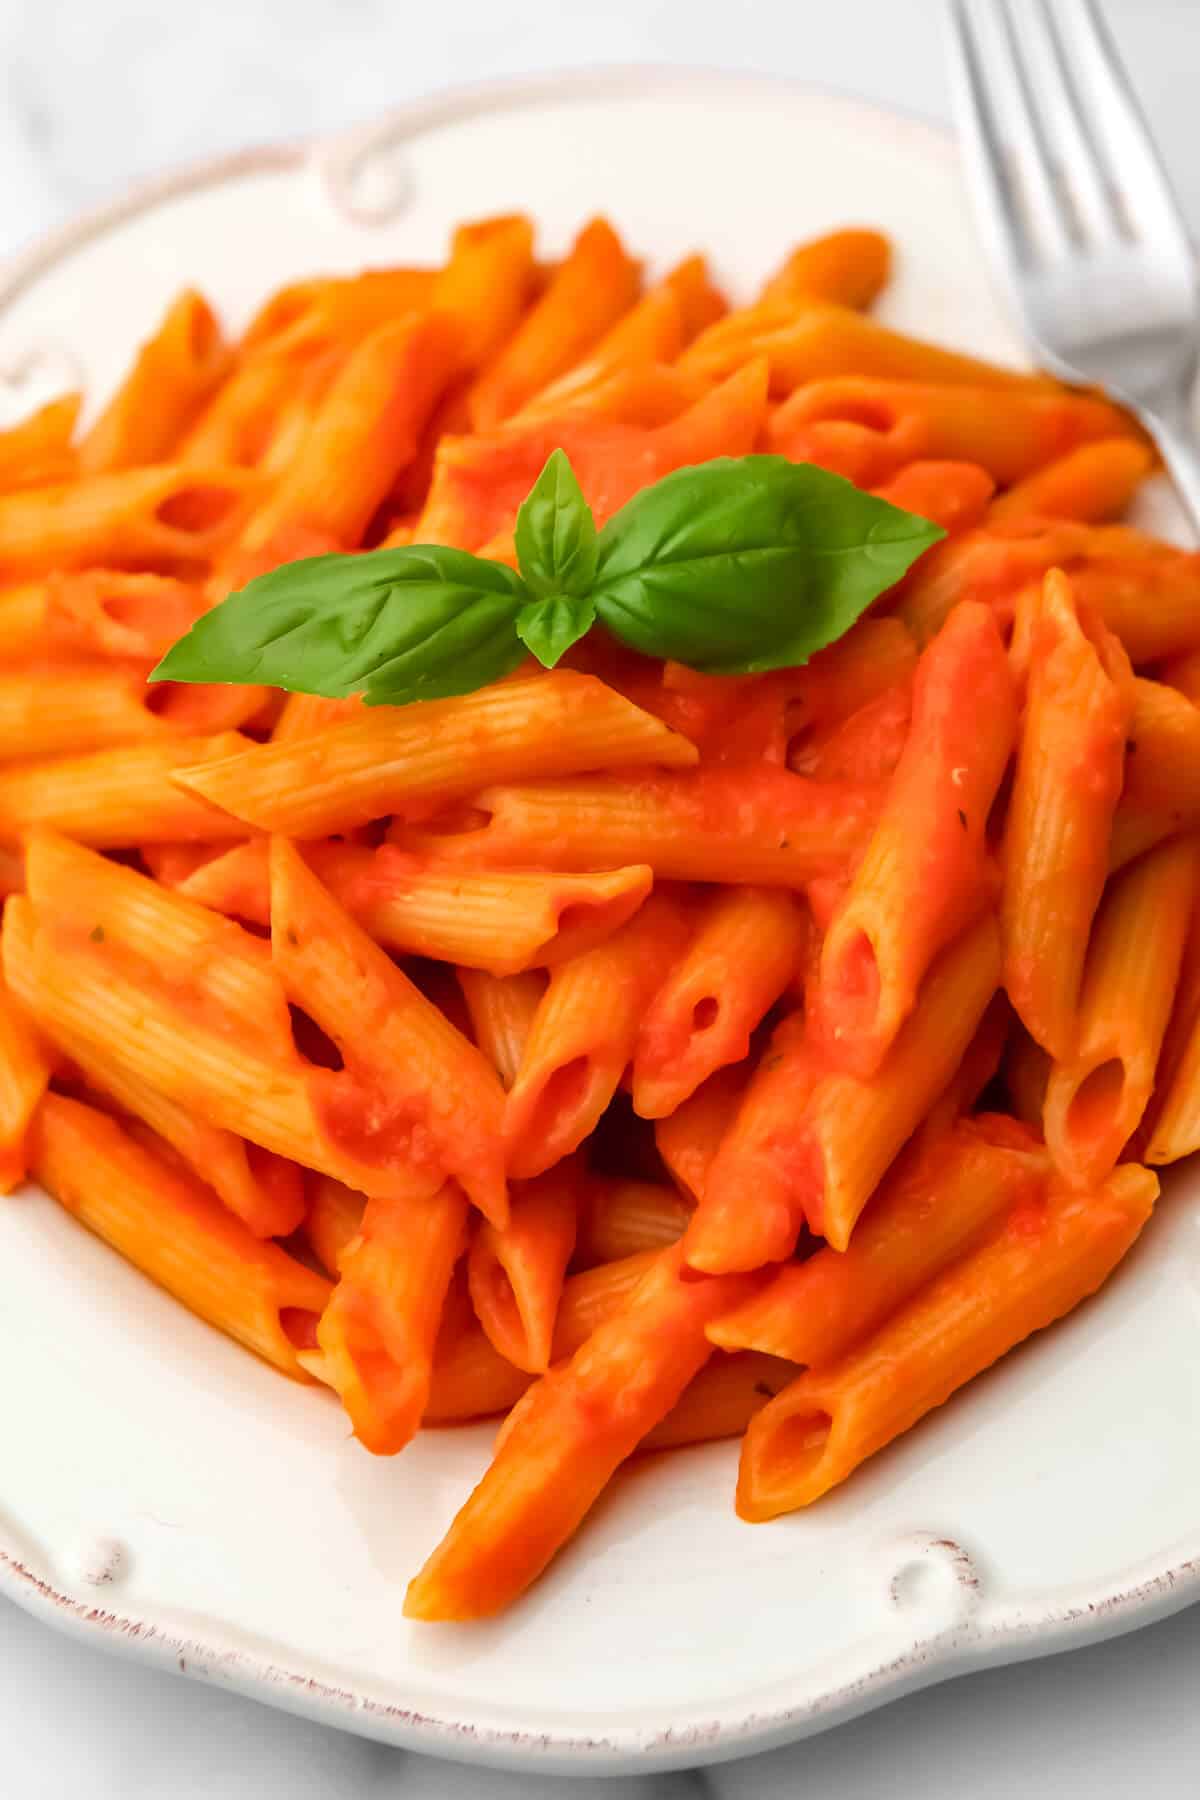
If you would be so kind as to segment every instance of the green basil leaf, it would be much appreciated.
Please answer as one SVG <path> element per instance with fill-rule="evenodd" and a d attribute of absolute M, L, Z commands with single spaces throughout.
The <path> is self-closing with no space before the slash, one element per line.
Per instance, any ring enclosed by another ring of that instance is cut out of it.
<path fill-rule="evenodd" d="M 516 618 L 530 597 L 519 576 L 505 565 L 442 546 L 407 546 L 362 554 L 332 554 L 290 563 L 258 578 L 205 614 L 167 653 L 150 679 L 264 685 L 333 697 L 362 694 L 367 704 L 398 704 L 470 692 L 512 671 L 526 654 L 516 632 Z"/>
<path fill-rule="evenodd" d="M 517 616 L 516 631 L 522 642 L 545 667 L 553 668 L 569 648 L 587 633 L 596 618 L 595 607 L 591 599 L 564 595 L 556 595 L 528 603 Z"/>
<path fill-rule="evenodd" d="M 847 631 L 875 598 L 898 580 L 924 550 L 945 535 L 940 527 L 888 504 L 823 469 L 774 456 L 755 455 L 683 468 L 636 494 L 601 530 L 594 598 L 598 617 L 613 635 L 645 654 L 680 661 L 706 673 L 755 673 L 799 664 Z"/>
<path fill-rule="evenodd" d="M 564 450 L 553 450 L 531 491 L 518 510 L 514 541 L 521 573 L 530 591 L 539 597 L 582 596 L 590 592 L 596 568 L 597 534 L 593 516 Z"/>

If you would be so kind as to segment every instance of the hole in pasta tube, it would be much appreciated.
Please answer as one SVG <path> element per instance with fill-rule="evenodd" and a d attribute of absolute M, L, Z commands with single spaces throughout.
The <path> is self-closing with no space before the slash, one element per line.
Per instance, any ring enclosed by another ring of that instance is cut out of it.
<path fill-rule="evenodd" d="M 337 1072 L 345 1068 L 344 1060 L 336 1044 L 312 1017 L 294 1004 L 288 1004 L 294 1047 L 303 1059 L 317 1067 Z"/>
<path fill-rule="evenodd" d="M 785 766 L 795 774 L 808 774 L 818 763 L 820 745 L 815 736 L 811 721 L 789 737 L 785 754 Z"/>
<path fill-rule="evenodd" d="M 824 1490 L 816 1477 L 826 1454 L 833 1426 L 833 1416 L 821 1407 L 802 1402 L 789 1409 L 785 1391 L 756 1416 L 748 1432 L 738 1486 L 738 1511 L 744 1517 L 763 1520 L 805 1504 Z"/>
<path fill-rule="evenodd" d="M 317 1329 L 320 1315 L 308 1309 L 286 1306 L 279 1309 L 279 1319 L 281 1330 L 294 1348 L 300 1351 L 314 1351 L 318 1349 Z"/>
<path fill-rule="evenodd" d="M 476 1313 L 486 1334 L 498 1352 L 517 1367 L 528 1370 L 531 1359 L 529 1336 L 510 1277 L 503 1265 L 494 1255 L 488 1255 L 485 1261 L 476 1256 L 470 1270 L 470 1290 Z"/>
<path fill-rule="evenodd" d="M 711 1029 L 717 1022 L 720 1012 L 720 1002 L 717 997 L 709 995 L 704 997 L 695 1004 L 692 1013 L 692 1029 L 694 1033 L 704 1033 Z"/>
<path fill-rule="evenodd" d="M 222 524 L 241 503 L 243 496 L 239 490 L 207 484 L 183 487 L 164 497 L 154 509 L 154 516 L 160 524 L 181 532 L 201 535 Z"/>
<path fill-rule="evenodd" d="M 602 942 L 626 922 L 638 911 L 646 896 L 646 888 L 631 887 L 606 898 L 600 897 L 574 900 L 561 907 L 556 916 L 553 936 L 545 940 L 540 948 L 546 964 L 557 964 Z"/>
<path fill-rule="evenodd" d="M 880 1003 L 881 981 L 876 950 L 866 930 L 855 928 L 848 935 L 836 940 L 822 960 L 822 971 L 827 1029 L 835 1039 L 845 1034 L 868 1034 L 875 1025 Z"/>
<path fill-rule="evenodd" d="M 569 1136 L 572 1140 L 570 1147 L 595 1122 L 588 1114 L 587 1104 L 595 1076 L 591 1057 L 580 1055 L 552 1070 L 542 1084 L 527 1115 L 520 1135 L 522 1145 L 528 1153 L 554 1150 L 549 1161 L 557 1161 Z"/>
<path fill-rule="evenodd" d="M 588 932 L 593 929 L 602 928 L 608 916 L 621 910 L 617 902 L 607 901 L 576 901 L 567 905 L 558 913 L 556 921 L 556 935 L 561 938 Z"/>
<path fill-rule="evenodd" d="M 1074 1144 L 1082 1148 L 1094 1149 L 1110 1135 L 1120 1119 L 1126 1079 L 1125 1065 L 1120 1058 L 1111 1058 L 1092 1069 L 1078 1085 L 1068 1107 L 1065 1122 L 1067 1134 Z"/>
<path fill-rule="evenodd" d="M 152 685 L 147 684 L 141 698 L 141 702 L 145 710 L 156 716 L 163 717 L 170 710 L 169 703 L 180 685 L 166 680 Z"/>

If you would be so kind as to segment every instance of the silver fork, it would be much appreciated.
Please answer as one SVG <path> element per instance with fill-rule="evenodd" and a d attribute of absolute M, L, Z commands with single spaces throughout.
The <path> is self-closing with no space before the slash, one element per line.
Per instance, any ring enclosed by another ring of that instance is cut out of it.
<path fill-rule="evenodd" d="M 1200 354 L 1200 277 L 1182 216 L 1111 39 L 1092 0 L 950 0 L 949 15 L 957 107 L 967 165 L 984 231 L 1042 365 L 1067 381 L 1102 385 L 1131 409 L 1154 436 L 1174 484 L 1200 535 L 1200 460 L 1190 407 Z"/>

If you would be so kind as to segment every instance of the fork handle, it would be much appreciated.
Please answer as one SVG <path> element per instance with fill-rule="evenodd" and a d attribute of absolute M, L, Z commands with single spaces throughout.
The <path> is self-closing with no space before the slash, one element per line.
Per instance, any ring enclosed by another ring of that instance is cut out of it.
<path fill-rule="evenodd" d="M 1200 540 L 1200 448 L 1190 407 L 1186 400 L 1166 408 L 1143 411 L 1140 416 L 1153 435 L 1170 479 L 1190 519 L 1198 540 Z"/>

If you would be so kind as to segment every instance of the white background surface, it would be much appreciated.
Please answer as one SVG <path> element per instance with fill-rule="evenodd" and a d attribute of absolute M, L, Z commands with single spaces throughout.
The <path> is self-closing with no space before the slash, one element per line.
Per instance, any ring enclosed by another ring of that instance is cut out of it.
<path fill-rule="evenodd" d="M 528 69 L 627 60 L 680 61 L 786 72 L 944 117 L 947 104 L 935 0 L 673 0 L 436 0 L 213 0 L 196 9 L 162 0 L 0 0 L 0 252 L 141 174 L 225 148 L 342 125 L 439 84 Z M 589 1785 L 612 1800 L 676 1800 L 690 1794 L 749 1800 L 820 1793 L 823 1800 L 995 1799 L 1032 1796 L 1190 1800 L 1200 1764 L 1200 1607 L 1148 1631 L 1074 1655 L 969 1678 L 916 1697 L 794 1749 L 697 1776 Z M 569 1800 L 583 1784 L 476 1774 L 390 1751 L 80 1647 L 0 1602 L 0 1795 L 6 1800 L 299 1800 L 403 1795 L 406 1800 Z M 1107 0 L 1107 9 L 1199 236 L 1200 164 L 1194 153 L 1200 38 L 1199 0 Z M 784 212 L 788 185 L 821 176 L 799 168 L 773 171 Z"/>

